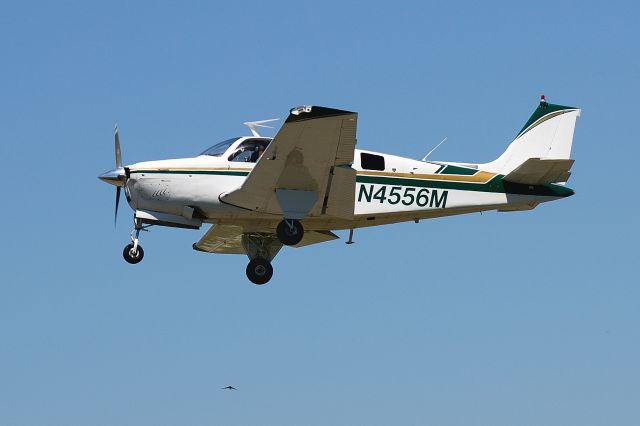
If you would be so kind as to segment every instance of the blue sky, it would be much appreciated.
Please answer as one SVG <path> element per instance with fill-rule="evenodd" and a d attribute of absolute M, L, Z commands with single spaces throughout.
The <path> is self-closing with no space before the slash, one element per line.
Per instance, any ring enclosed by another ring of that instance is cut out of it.
<path fill-rule="evenodd" d="M 203 425 L 207 424 L 340 425 L 501 425 L 638 425 L 640 366 L 639 292 L 636 278 L 638 190 L 630 175 L 640 154 L 636 132 L 639 66 L 638 6 L 631 2 L 472 2 L 428 3 L 304 2 L 215 4 L 211 2 L 3 2 L 0 17 L 0 113 L 4 172 L 0 282 L 0 425 Z M 219 140 L 246 133 L 243 121 L 285 116 L 292 105 L 313 104 L 359 111 L 358 147 L 419 158 L 446 136 L 449 141 L 433 154 L 433 159 L 482 162 L 497 158 L 534 110 L 541 92 L 551 102 L 582 107 L 574 144 L 573 197 L 523 213 L 485 213 L 356 231 L 356 245 L 346 246 L 342 240 L 300 250 L 284 249 L 274 261 L 275 277 L 267 286 L 255 287 L 245 278 L 246 257 L 198 254 L 190 248 L 203 232 L 157 228 L 143 235 L 145 261 L 133 267 L 120 257 L 130 229 L 130 210 L 123 204 L 116 230 L 112 223 L 114 190 L 95 177 L 113 166 L 113 124 L 120 124 L 124 163 L 194 155 Z M 241 389 L 235 393 L 218 390 L 229 383 Z"/>

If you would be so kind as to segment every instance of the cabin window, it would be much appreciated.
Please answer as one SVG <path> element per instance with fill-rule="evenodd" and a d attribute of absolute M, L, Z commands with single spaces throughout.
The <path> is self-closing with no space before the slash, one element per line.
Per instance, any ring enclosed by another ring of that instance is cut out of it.
<path fill-rule="evenodd" d="M 383 156 L 366 153 L 361 153 L 361 168 L 368 170 L 374 170 L 385 171 L 385 161 Z"/>

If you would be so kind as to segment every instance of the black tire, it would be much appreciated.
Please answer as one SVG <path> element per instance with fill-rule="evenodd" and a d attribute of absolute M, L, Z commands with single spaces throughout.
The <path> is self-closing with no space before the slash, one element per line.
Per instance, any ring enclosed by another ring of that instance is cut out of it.
<path fill-rule="evenodd" d="M 290 220 L 285 219 L 279 223 L 276 230 L 276 234 L 279 240 L 282 244 L 290 246 L 298 244 L 302 239 L 304 234 L 304 230 L 302 225 L 299 221 L 294 219 Z"/>
<path fill-rule="evenodd" d="M 133 243 L 131 243 L 124 247 L 123 256 L 126 262 L 132 264 L 136 264 L 142 261 L 144 255 L 144 251 L 141 245 L 137 245 L 137 251 L 135 255 L 131 252 L 134 246 Z"/>
<path fill-rule="evenodd" d="M 272 278 L 273 272 L 273 268 L 269 261 L 263 258 L 258 257 L 251 260 L 247 266 L 246 271 L 247 276 L 249 280 L 253 283 L 257 285 L 261 285 L 266 283 Z"/>

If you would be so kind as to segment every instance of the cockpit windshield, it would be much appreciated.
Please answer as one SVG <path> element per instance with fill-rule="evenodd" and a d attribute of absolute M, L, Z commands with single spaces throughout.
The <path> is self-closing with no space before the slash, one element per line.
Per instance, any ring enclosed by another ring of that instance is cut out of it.
<path fill-rule="evenodd" d="M 199 155 L 206 155 L 219 157 L 223 155 L 232 144 L 236 142 L 240 138 L 232 138 L 218 143 L 204 151 Z"/>

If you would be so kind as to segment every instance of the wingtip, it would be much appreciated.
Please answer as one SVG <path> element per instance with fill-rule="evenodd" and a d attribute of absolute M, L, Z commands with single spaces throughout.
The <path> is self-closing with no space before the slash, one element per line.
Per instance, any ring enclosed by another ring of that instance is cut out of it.
<path fill-rule="evenodd" d="M 306 105 L 292 108 L 286 122 L 291 122 L 336 116 L 354 114 L 356 112 L 326 107 L 318 106 Z"/>

